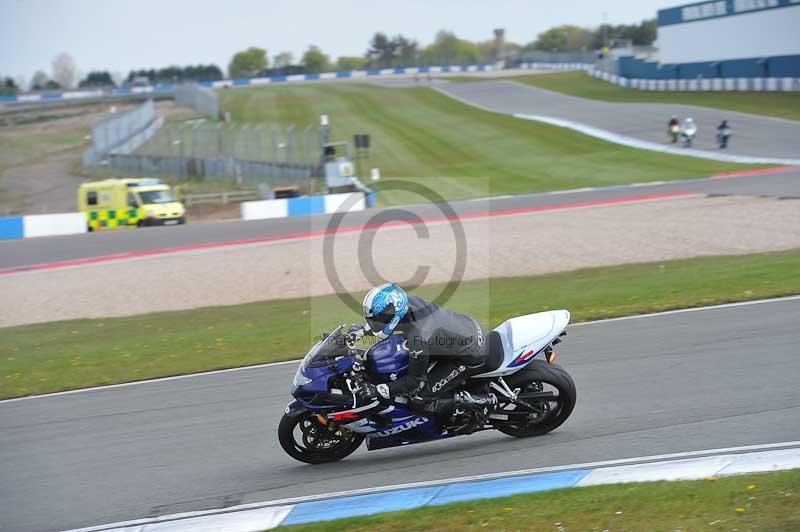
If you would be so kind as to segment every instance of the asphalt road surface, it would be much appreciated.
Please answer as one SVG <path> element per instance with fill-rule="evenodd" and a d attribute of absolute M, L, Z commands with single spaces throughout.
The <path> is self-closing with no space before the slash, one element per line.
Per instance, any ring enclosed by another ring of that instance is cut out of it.
<path fill-rule="evenodd" d="M 123 231 L 28 239 L 0 242 L 0 269 L 66 260 L 70 260 L 165 248 L 235 241 L 327 229 L 330 219 L 328 215 L 251 221 L 231 221 L 200 223 L 174 227 L 157 227 Z M 454 211 L 460 214 L 568 204 L 632 196 L 677 192 L 687 192 L 707 194 L 729 194 L 800 198 L 800 169 L 793 168 L 786 171 L 724 179 L 702 179 L 672 182 L 649 186 L 622 186 L 572 192 L 532 194 L 481 200 L 450 202 Z M 358 226 L 367 223 L 380 211 L 372 209 L 359 213 L 348 214 L 342 225 Z M 442 217 L 442 212 L 437 205 L 428 204 L 401 208 L 423 217 Z"/>
<path fill-rule="evenodd" d="M 445 441 L 371 452 L 362 449 L 339 463 L 317 466 L 304 465 L 286 456 L 277 443 L 276 428 L 289 397 L 288 387 L 296 367 L 294 363 L 0 403 L 0 530 L 50 531 L 311 494 L 511 470 L 735 446 L 800 440 L 799 342 L 800 298 L 572 326 L 560 350 L 560 362 L 575 376 L 579 397 L 573 417 L 549 436 L 520 440 L 492 431 Z"/>
<path fill-rule="evenodd" d="M 512 81 L 484 81 L 471 83 L 452 83 L 439 86 L 441 92 L 501 113 L 540 115 L 569 120 L 639 139 L 659 143 L 667 144 L 666 128 L 669 118 L 674 115 L 680 118 L 693 117 L 698 126 L 698 132 L 692 147 L 697 149 L 720 152 L 716 144 L 716 128 L 723 119 L 727 119 L 733 131 L 729 146 L 725 151 L 731 154 L 758 157 L 793 158 L 800 156 L 800 122 L 696 106 L 667 104 L 614 103 L 580 98 L 537 88 Z"/>

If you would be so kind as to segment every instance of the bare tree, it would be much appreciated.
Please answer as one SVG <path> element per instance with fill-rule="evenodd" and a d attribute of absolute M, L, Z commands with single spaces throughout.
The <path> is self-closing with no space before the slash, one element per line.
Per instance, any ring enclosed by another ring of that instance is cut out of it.
<path fill-rule="evenodd" d="M 46 73 L 41 70 L 37 70 L 31 79 L 30 90 L 43 90 L 46 86 L 49 79 Z"/>
<path fill-rule="evenodd" d="M 119 71 L 113 71 L 111 74 L 112 80 L 114 84 L 118 87 L 121 87 L 125 81 L 125 76 Z"/>
<path fill-rule="evenodd" d="M 15 80 L 16 84 L 20 91 L 25 91 L 28 86 L 28 82 L 26 77 L 24 75 L 20 75 L 15 78 Z"/>
<path fill-rule="evenodd" d="M 273 60 L 273 64 L 275 68 L 284 68 L 292 64 L 293 60 L 293 54 L 288 51 L 284 51 L 275 55 Z"/>
<path fill-rule="evenodd" d="M 66 53 L 61 53 L 52 60 L 52 67 L 53 79 L 63 88 L 73 88 L 75 84 L 77 73 L 76 65 L 72 57 Z"/>

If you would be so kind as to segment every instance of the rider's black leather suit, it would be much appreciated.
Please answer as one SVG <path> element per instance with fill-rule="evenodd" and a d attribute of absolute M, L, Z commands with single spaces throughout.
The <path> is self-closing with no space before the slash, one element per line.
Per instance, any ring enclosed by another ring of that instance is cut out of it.
<path fill-rule="evenodd" d="M 405 395 L 421 397 L 424 410 L 440 413 L 452 412 L 454 404 L 452 391 L 483 365 L 486 358 L 485 335 L 479 324 L 469 316 L 453 312 L 413 295 L 409 295 L 409 312 L 395 329 L 407 337 L 409 352 L 409 365 L 407 373 L 395 381 L 387 383 L 391 396 Z"/>

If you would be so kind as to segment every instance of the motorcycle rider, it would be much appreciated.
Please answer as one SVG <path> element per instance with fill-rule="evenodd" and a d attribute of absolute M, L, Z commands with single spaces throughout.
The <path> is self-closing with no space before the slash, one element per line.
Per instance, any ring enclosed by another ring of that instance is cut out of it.
<path fill-rule="evenodd" d="M 727 146 L 729 137 L 731 136 L 731 128 L 727 120 L 722 120 L 717 129 L 717 136 L 718 142 L 720 149 L 725 149 Z"/>
<path fill-rule="evenodd" d="M 678 134 L 680 130 L 680 123 L 678 117 L 674 114 L 670 119 L 668 123 L 668 134 L 671 138 L 672 143 L 677 142 Z"/>
<path fill-rule="evenodd" d="M 399 395 L 412 396 L 411 406 L 424 411 L 440 415 L 458 414 L 462 409 L 472 414 L 474 427 L 481 428 L 498 401 L 494 394 L 471 394 L 466 391 L 453 392 L 484 365 L 488 352 L 488 346 L 484 341 L 484 333 L 477 321 L 469 316 L 450 311 L 414 295 L 408 295 L 403 289 L 392 283 L 386 283 L 369 290 L 363 301 L 363 309 L 366 325 L 351 330 L 350 340 L 354 341 L 366 334 L 371 334 L 382 340 L 396 332 L 403 333 L 408 343 L 409 361 L 407 372 L 392 382 L 375 385 L 368 382 L 355 392 L 363 400 L 375 399 L 392 400 Z"/>

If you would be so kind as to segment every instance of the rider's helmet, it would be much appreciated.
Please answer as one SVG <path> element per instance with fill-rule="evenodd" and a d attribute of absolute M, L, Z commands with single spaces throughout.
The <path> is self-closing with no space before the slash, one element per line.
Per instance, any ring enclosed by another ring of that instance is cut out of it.
<path fill-rule="evenodd" d="M 399 323 L 408 312 L 409 306 L 407 294 L 403 289 L 392 283 L 385 283 L 370 290 L 366 295 L 363 301 L 363 312 L 370 330 L 380 339 L 384 339 L 390 336 Z"/>

